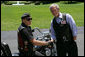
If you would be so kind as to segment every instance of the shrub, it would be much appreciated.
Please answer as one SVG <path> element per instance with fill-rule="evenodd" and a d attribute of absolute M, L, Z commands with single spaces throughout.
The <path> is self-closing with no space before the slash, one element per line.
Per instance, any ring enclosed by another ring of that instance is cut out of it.
<path fill-rule="evenodd" d="M 14 1 L 5 1 L 4 3 L 5 5 L 9 5 L 16 4 L 18 2 Z"/>

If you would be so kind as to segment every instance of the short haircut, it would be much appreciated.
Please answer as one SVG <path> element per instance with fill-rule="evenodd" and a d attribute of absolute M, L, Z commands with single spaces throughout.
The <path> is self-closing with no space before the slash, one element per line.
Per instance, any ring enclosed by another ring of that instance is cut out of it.
<path fill-rule="evenodd" d="M 52 9 L 50 8 L 55 7 L 59 9 L 59 5 L 57 4 L 52 4 L 52 6 L 51 4 L 49 8 Z"/>

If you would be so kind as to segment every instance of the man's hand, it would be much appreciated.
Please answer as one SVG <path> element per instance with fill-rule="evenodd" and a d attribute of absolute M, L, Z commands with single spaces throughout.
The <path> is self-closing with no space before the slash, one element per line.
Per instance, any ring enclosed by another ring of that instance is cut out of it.
<path fill-rule="evenodd" d="M 76 43 L 76 38 L 78 37 L 74 36 L 73 39 Z"/>
<path fill-rule="evenodd" d="M 73 40 L 76 40 L 76 36 L 75 37 L 74 35 Z"/>
<path fill-rule="evenodd" d="M 50 41 L 53 42 L 54 42 L 54 41 L 52 37 Z"/>
<path fill-rule="evenodd" d="M 53 43 L 53 41 L 49 40 L 51 41 L 47 41 L 48 43 L 48 45 L 52 45 Z"/>

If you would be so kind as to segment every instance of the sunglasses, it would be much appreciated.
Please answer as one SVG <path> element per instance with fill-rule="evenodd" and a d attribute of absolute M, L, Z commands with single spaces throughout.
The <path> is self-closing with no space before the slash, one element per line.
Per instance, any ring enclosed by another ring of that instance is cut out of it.
<path fill-rule="evenodd" d="M 29 18 L 29 17 L 25 19 L 28 21 L 32 20 L 32 18 Z"/>

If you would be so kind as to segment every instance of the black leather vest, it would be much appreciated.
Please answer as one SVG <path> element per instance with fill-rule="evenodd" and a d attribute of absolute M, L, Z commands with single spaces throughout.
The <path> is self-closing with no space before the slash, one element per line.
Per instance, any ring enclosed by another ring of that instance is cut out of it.
<path fill-rule="evenodd" d="M 27 52 L 29 56 L 32 56 L 33 54 L 33 44 L 31 43 L 30 42 L 25 36 L 21 36 L 24 34 L 21 34 L 21 32 L 25 27 L 27 29 L 25 26 L 24 27 L 22 23 L 18 29 L 18 48 L 20 52 Z M 27 42 L 29 44 L 24 44 Z M 28 30 L 29 30 L 30 29 L 28 29 Z"/>
<path fill-rule="evenodd" d="M 59 24 L 57 23 L 55 18 L 54 16 L 53 22 L 53 26 L 56 36 L 57 41 L 60 42 L 68 42 L 73 40 L 73 37 L 71 29 L 69 24 L 66 22 L 66 24 L 60 24 L 62 23 Z M 66 21 L 66 14 L 63 14 L 63 16 L 62 20 L 65 21 Z"/>

